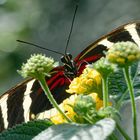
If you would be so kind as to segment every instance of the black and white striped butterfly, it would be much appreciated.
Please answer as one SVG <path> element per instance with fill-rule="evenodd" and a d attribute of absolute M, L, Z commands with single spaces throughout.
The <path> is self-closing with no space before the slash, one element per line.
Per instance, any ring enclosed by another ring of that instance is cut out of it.
<path fill-rule="evenodd" d="M 110 33 L 102 37 L 90 45 L 86 48 L 73 60 L 72 59 L 72 55 L 68 54 L 64 55 L 62 59 L 64 66 L 58 67 L 53 70 L 52 70 L 50 78 L 46 78 L 46 82 L 47 82 L 52 93 L 54 97 L 59 104 L 65 99 L 69 97 L 69 94 L 65 92 L 65 90 L 69 85 L 71 80 L 75 77 L 82 73 L 82 71 L 85 67 L 86 64 L 83 62 L 87 62 L 90 63 L 94 62 L 100 58 L 104 55 L 103 52 L 104 50 L 108 50 L 113 44 L 119 41 L 131 41 L 135 43 L 139 46 L 140 46 L 140 22 L 132 22 L 119 27 Z M 43 91 L 42 90 L 37 80 L 32 79 L 28 79 L 9 90 L 1 96 L 0 97 L 0 131 L 1 131 L 16 124 L 23 122 L 26 122 L 35 118 L 35 116 L 39 116 L 38 114 L 44 111 L 47 117 L 52 107 Z"/>

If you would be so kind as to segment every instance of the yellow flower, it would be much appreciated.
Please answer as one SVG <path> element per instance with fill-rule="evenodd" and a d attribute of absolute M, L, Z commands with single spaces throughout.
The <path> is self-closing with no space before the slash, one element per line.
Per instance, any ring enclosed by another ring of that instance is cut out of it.
<path fill-rule="evenodd" d="M 102 106 L 103 108 L 103 100 L 100 99 L 97 93 L 92 93 L 88 95 L 91 96 L 96 103 L 96 109 L 99 110 Z"/>
<path fill-rule="evenodd" d="M 62 117 L 63 116 L 59 113 L 55 115 L 50 118 L 51 121 L 55 124 L 60 124 L 68 122 Z"/>
<path fill-rule="evenodd" d="M 71 94 L 75 93 L 78 94 L 89 94 L 93 92 L 96 92 L 100 94 L 102 93 L 101 78 L 100 74 L 95 70 L 88 67 L 86 68 L 85 68 L 82 74 L 78 77 L 74 78 L 70 85 L 69 84 L 69 89 L 67 90 L 66 91 Z"/>
<path fill-rule="evenodd" d="M 76 122 L 75 118 L 76 114 L 73 110 L 72 106 L 74 105 L 74 102 L 77 96 L 76 94 L 74 95 L 73 95 L 63 101 L 60 105 L 62 109 L 62 111 L 63 109 L 65 113 L 72 121 Z M 59 112 L 57 112 L 57 113 L 52 116 L 51 116 L 50 120 L 55 124 L 67 123 L 65 122 L 67 122 Z"/>

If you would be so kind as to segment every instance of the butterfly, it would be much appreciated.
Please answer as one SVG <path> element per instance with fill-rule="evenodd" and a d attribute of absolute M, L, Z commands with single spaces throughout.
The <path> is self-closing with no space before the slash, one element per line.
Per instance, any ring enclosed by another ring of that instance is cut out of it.
<path fill-rule="evenodd" d="M 62 101 L 70 96 L 65 90 L 67 89 L 72 79 L 77 76 L 81 74 L 87 63 L 92 63 L 104 56 L 104 51 L 106 51 L 115 43 L 119 41 L 131 41 L 135 43 L 139 46 L 140 46 L 140 23 L 139 21 L 137 22 L 133 22 L 123 25 L 109 33 L 97 40 L 86 48 L 74 59 L 72 59 L 72 55 L 70 54 L 66 54 L 62 56 L 61 60 L 64 65 L 62 66 L 57 67 L 51 71 L 51 77 L 46 77 L 46 82 L 48 85 L 54 97 L 59 105 Z M 0 131 L 4 130 L 17 124 L 31 120 L 38 114 L 47 110 L 50 110 L 52 107 L 46 96 L 40 86 L 37 80 L 33 79 L 28 79 L 12 88 L 0 96 Z"/>

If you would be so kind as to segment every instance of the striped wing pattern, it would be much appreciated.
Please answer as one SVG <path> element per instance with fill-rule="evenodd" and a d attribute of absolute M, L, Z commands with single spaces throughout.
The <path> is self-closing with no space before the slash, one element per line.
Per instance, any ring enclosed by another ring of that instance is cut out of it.
<path fill-rule="evenodd" d="M 31 79 L 29 79 L 19 84 L 5 93 L 0 97 L 0 131 L 9 127 L 11 127 L 16 124 L 23 122 L 26 122 L 32 119 L 33 119 L 33 115 L 50 110 L 52 107 L 44 93 L 41 88 L 37 80 Z M 100 58 L 104 55 L 104 51 L 109 49 L 113 44 L 114 43 L 120 41 L 130 41 L 135 42 L 139 47 L 140 45 L 140 22 L 132 22 L 119 27 L 115 30 L 102 37 L 90 45 L 79 54 L 74 60 L 76 63 L 77 67 L 81 67 L 79 69 L 79 73 L 80 75 L 85 66 L 84 62 L 88 62 L 89 63 L 94 62 Z M 52 71 L 52 75 L 50 78 L 46 78 L 46 82 L 47 82 L 54 97 L 58 103 L 61 103 L 64 99 L 69 97 L 69 95 L 65 91 L 68 87 L 70 83 L 70 80 L 65 77 L 64 72 L 64 67 L 63 66 L 57 68 Z"/>
<path fill-rule="evenodd" d="M 15 126 L 14 125 L 22 122 L 26 122 L 30 120 L 32 120 L 32 116 L 44 111 L 44 110 L 48 110 L 52 107 L 45 94 L 41 88 L 37 80 L 33 79 L 29 79 L 19 84 L 15 87 L 11 89 L 5 93 L 0 97 L 0 131 L 9 127 Z M 69 97 L 69 93 L 65 93 L 65 92 L 66 87 L 67 89 L 70 82 L 64 75 L 62 70 L 61 72 L 59 67 L 59 71 L 53 70 L 52 73 L 53 73 L 51 78 L 46 78 L 46 82 L 47 82 L 54 96 L 58 103 L 62 102 L 65 98 Z"/>

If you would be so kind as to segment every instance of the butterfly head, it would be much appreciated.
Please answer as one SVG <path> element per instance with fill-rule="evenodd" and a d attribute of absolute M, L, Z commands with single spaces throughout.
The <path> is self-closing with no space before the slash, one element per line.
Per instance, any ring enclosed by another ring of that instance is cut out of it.
<path fill-rule="evenodd" d="M 61 57 L 61 62 L 65 64 L 66 63 L 70 63 L 68 62 L 72 61 L 72 55 L 69 53 L 65 53 L 67 54 Z"/>
<path fill-rule="evenodd" d="M 72 55 L 69 53 L 65 53 L 67 54 L 61 57 L 61 62 L 62 62 L 64 66 L 64 70 L 66 70 L 64 72 L 66 76 L 70 79 L 72 79 L 77 76 L 77 68 L 75 63 L 72 59 Z"/>

